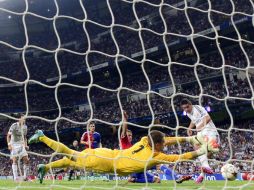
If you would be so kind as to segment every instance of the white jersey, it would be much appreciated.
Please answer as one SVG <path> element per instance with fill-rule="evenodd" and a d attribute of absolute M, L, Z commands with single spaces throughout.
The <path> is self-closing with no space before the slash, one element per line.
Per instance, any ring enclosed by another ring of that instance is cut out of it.
<path fill-rule="evenodd" d="M 207 111 L 202 107 L 198 105 L 193 105 L 192 110 L 192 112 L 191 113 L 187 113 L 187 116 L 191 119 L 192 123 L 194 123 L 197 129 L 202 124 L 205 117 L 205 116 L 209 115 Z M 210 129 L 212 128 L 216 130 L 216 126 L 214 124 L 212 120 L 208 123 L 207 123 L 203 129 L 206 128 L 210 128 Z"/>
<path fill-rule="evenodd" d="M 26 143 L 24 141 L 26 137 L 27 133 L 27 125 L 20 126 L 18 122 L 14 123 L 13 123 L 10 128 L 8 133 L 12 136 L 11 137 L 10 143 L 13 144 L 22 144 Z"/>

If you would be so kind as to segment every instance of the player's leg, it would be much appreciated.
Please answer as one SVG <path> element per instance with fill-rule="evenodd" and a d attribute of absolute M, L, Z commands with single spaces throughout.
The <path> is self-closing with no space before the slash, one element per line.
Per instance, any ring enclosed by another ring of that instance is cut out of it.
<path fill-rule="evenodd" d="M 12 159 L 12 164 L 13 178 L 15 182 L 18 178 L 18 169 L 17 162 L 17 158 L 13 156 L 11 159 Z"/>
<path fill-rule="evenodd" d="M 73 180 L 72 179 L 72 177 L 74 173 L 74 169 L 71 169 L 69 172 L 68 182 L 69 181 Z"/>
<path fill-rule="evenodd" d="M 66 157 L 63 158 L 59 160 L 57 160 L 53 162 L 51 162 L 45 165 L 45 169 L 47 173 L 50 169 L 62 168 L 63 169 L 71 167 L 75 167 L 74 168 L 76 167 L 76 162 Z"/>
<path fill-rule="evenodd" d="M 65 169 L 61 169 L 57 171 L 56 170 L 54 177 L 55 181 L 57 178 L 58 174 L 65 172 Z"/>
<path fill-rule="evenodd" d="M 21 149 L 22 148 L 21 145 L 17 144 L 14 144 L 10 147 L 12 147 L 11 150 L 11 155 L 12 165 L 13 177 L 14 181 L 18 181 L 19 180 L 18 169 L 18 164 L 19 152 L 21 152 L 20 148 Z"/>
<path fill-rule="evenodd" d="M 28 156 L 25 156 L 22 158 L 23 162 L 23 170 L 24 174 L 23 177 L 26 182 L 28 176 L 29 170 L 29 160 Z"/>
<path fill-rule="evenodd" d="M 205 174 L 213 174 L 214 172 L 210 166 L 208 162 L 208 157 L 211 157 L 212 153 L 210 152 L 207 154 L 205 154 L 198 157 L 201 164 L 201 173 L 198 178 L 197 177 L 196 183 L 202 183 L 205 177 Z M 218 133 L 216 130 L 209 130 L 205 129 L 200 132 L 196 135 L 203 139 L 203 141 L 211 141 L 219 146 L 220 145 L 220 141 Z"/>
<path fill-rule="evenodd" d="M 22 152 L 21 150 L 20 157 L 22 158 L 23 164 L 23 178 L 25 181 L 28 180 L 27 178 L 29 171 L 29 161 L 28 154 L 24 146 L 22 144 L 21 148 Z"/>
<path fill-rule="evenodd" d="M 46 164 L 40 164 L 36 167 L 38 167 L 38 177 L 40 181 L 41 184 L 43 181 L 43 179 L 46 174 L 50 169 L 57 168 L 66 168 L 71 167 L 75 168 L 76 166 L 76 162 L 66 157 L 63 157 L 65 158 L 52 162 L 51 162 L 45 165 Z"/>
<path fill-rule="evenodd" d="M 52 149 L 58 153 L 62 153 L 66 154 L 66 156 L 73 160 L 76 160 L 76 155 L 77 157 L 78 152 L 69 148 L 63 144 L 54 140 L 51 139 L 44 135 L 42 131 L 40 130 L 38 130 L 28 141 L 29 144 L 40 142 L 42 142 Z"/>

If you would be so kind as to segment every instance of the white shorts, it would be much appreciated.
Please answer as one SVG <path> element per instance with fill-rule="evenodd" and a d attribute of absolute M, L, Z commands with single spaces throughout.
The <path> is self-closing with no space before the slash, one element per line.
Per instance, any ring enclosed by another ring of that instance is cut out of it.
<path fill-rule="evenodd" d="M 25 145 L 19 144 L 13 144 L 12 147 L 11 154 L 11 158 L 17 157 L 22 158 L 26 156 L 28 156 L 27 152 L 24 146 Z"/>
<path fill-rule="evenodd" d="M 204 128 L 196 134 L 199 135 L 204 139 L 207 141 L 212 139 L 216 140 L 217 144 L 221 145 L 220 144 L 220 139 L 219 134 L 216 128 L 206 127 Z"/>

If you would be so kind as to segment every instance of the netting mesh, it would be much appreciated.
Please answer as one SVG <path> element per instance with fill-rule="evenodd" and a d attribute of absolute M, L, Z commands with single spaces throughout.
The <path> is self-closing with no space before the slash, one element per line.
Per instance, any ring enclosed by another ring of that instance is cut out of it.
<path fill-rule="evenodd" d="M 2 22 L 7 26 L 2 30 L 4 34 L 0 40 L 1 49 L 3 53 L 0 73 L 1 87 L 16 86 L 19 90 L 15 96 L 3 100 L 2 111 L 1 115 L 12 119 L 16 118 L 4 113 L 5 110 L 15 110 L 25 111 L 27 118 L 33 121 L 32 132 L 44 125 L 55 131 L 56 138 L 60 141 L 64 140 L 59 137 L 59 132 L 67 128 L 85 125 L 91 121 L 96 121 L 111 126 L 117 126 L 122 125 L 123 117 L 123 110 L 127 110 L 130 119 L 145 117 L 147 121 L 141 124 L 137 122 L 128 122 L 136 130 L 145 129 L 147 134 L 155 124 L 173 136 L 183 134 L 187 127 L 179 127 L 186 123 L 180 112 L 179 102 L 184 97 L 190 98 L 195 104 L 206 105 L 224 111 L 221 115 L 215 114 L 213 118 L 218 117 L 221 123 L 219 129 L 222 139 L 222 150 L 211 164 L 219 165 L 228 160 L 234 163 L 244 163 L 250 172 L 253 168 L 251 159 L 243 156 L 237 157 L 235 151 L 244 147 L 244 144 L 237 144 L 238 139 L 248 136 L 249 141 L 253 140 L 253 127 L 250 122 L 247 127 L 236 122 L 243 107 L 248 108 L 246 113 L 253 111 L 253 38 L 250 34 L 253 30 L 252 22 L 254 5 L 252 0 L 208 1 L 141 0 L 133 1 L 123 0 L 117 1 L 110 0 L 93 3 L 92 1 L 66 1 L 71 7 L 63 7 L 63 1 L 57 0 L 53 2 L 45 1 L 39 9 L 35 6 L 36 2 L 25 0 L 21 6 L 21 11 L 12 7 L 0 7 L 1 14 L 9 21 Z M 62 110 L 73 106 L 73 102 L 77 104 L 87 102 L 83 112 L 73 115 Z M 44 110 L 46 105 L 46 110 L 56 110 L 59 112 L 49 119 L 40 114 L 40 110 Z M 174 146 L 169 148 L 168 153 L 183 152 L 190 149 L 183 146 Z M 48 157 L 52 159 L 56 155 L 30 151 L 31 155 L 39 156 L 43 160 Z M 181 171 L 181 168 L 192 167 L 191 162 L 173 164 L 175 170 Z M 9 30 L 19 30 L 17 35 L 8 35 L 8 24 L 13 28 Z M 80 189 L 86 187 L 100 188 L 84 182 Z M 95 74 L 95 70 L 114 67 L 113 71 L 104 70 Z M 120 186 L 117 179 L 114 187 L 129 188 Z M 224 190 L 231 185 L 225 182 Z M 120 127 L 117 134 L 120 140 Z M 14 25 L 9 24 L 14 19 Z M 252 28 L 248 33 L 246 28 Z M 53 181 L 51 187 L 55 186 Z"/>

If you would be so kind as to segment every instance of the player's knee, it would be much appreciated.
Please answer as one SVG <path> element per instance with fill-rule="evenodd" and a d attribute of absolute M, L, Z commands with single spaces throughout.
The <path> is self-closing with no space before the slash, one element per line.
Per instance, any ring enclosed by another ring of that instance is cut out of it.
<path fill-rule="evenodd" d="M 13 164 L 17 164 L 17 159 L 16 158 L 12 158 L 12 162 Z"/>
<path fill-rule="evenodd" d="M 24 160 L 24 164 L 29 164 L 29 159 L 27 158 L 25 159 Z"/>

